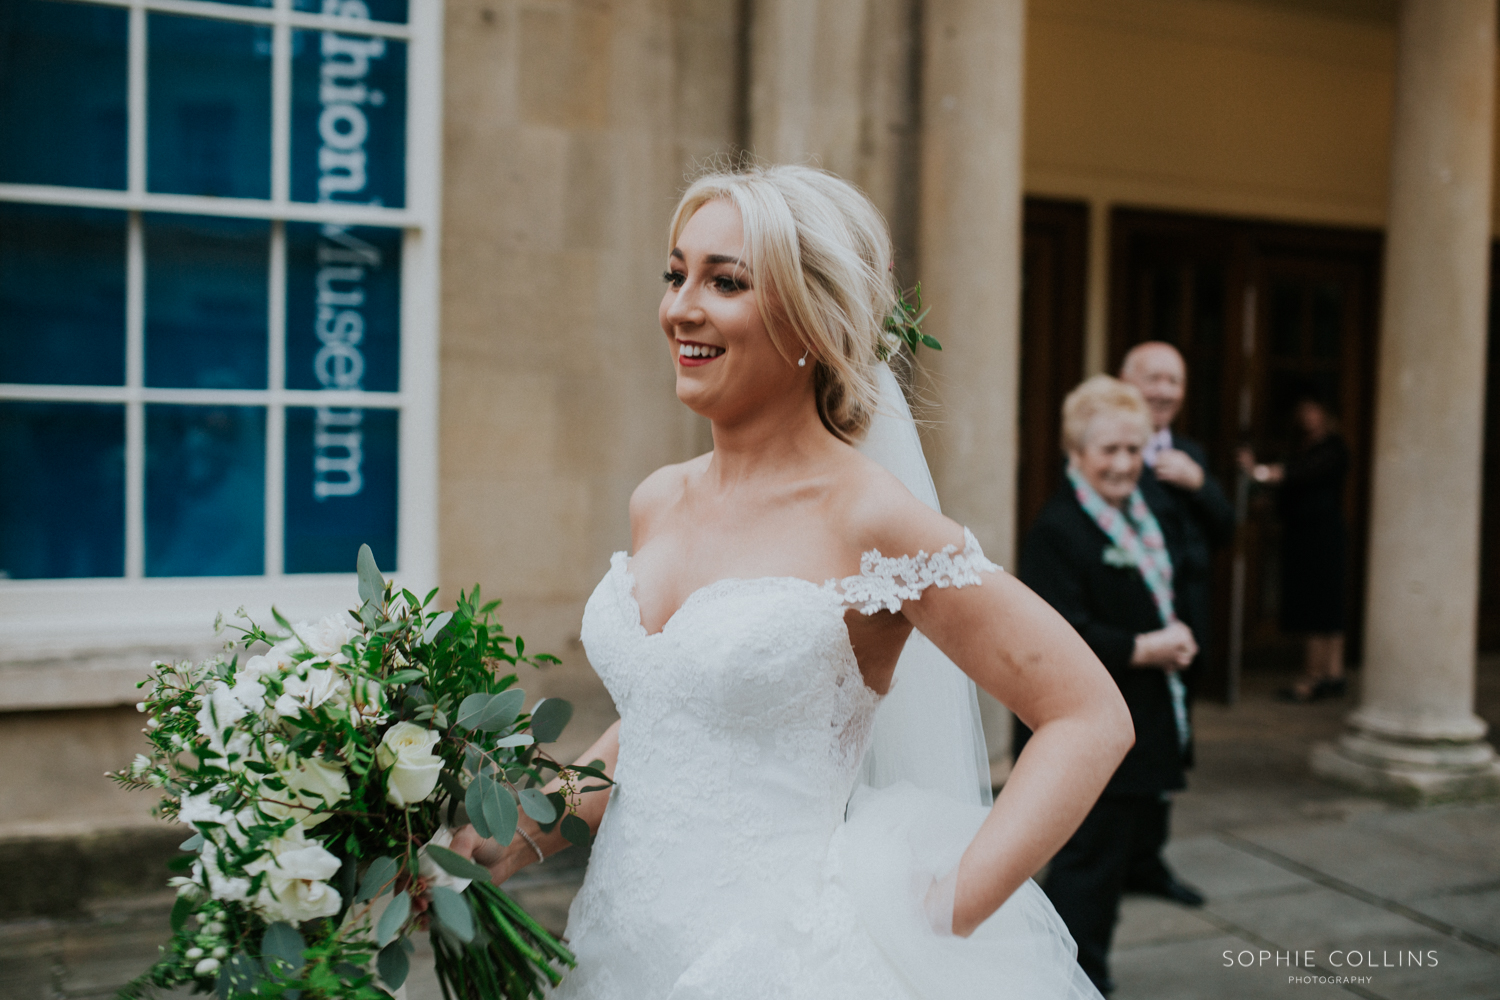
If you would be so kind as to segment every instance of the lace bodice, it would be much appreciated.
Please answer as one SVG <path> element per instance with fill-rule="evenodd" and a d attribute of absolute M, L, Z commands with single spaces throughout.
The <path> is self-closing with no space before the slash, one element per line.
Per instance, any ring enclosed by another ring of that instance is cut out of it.
<path fill-rule="evenodd" d="M 829 897 L 819 889 L 832 838 L 843 817 L 881 698 L 864 683 L 844 620 L 844 611 L 896 611 L 931 587 L 967 587 L 995 570 L 967 529 L 964 547 L 892 558 L 875 551 L 864 554 L 859 575 L 819 584 L 793 577 L 720 580 L 692 593 L 658 633 L 648 634 L 642 623 L 626 554 L 619 552 L 586 606 L 581 639 L 621 716 L 616 781 L 582 890 L 571 911 L 568 933 L 581 961 L 558 995 L 570 997 L 677 997 L 667 988 L 752 914 L 783 913 L 791 925 L 781 928 L 807 943 L 848 924 L 828 915 Z M 829 962 L 848 949 L 829 939 Z M 618 979 L 626 965 L 634 969 L 630 986 Z M 657 979 L 639 980 L 643 961 Z M 762 982 L 760 996 L 784 995 Z"/>

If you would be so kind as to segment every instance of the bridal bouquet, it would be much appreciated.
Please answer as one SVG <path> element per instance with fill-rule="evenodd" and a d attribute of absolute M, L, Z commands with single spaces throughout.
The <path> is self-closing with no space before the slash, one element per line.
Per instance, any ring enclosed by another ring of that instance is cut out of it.
<path fill-rule="evenodd" d="M 572 843 L 588 843 L 589 826 L 573 812 L 579 793 L 608 786 L 601 766 L 560 765 L 538 748 L 556 739 L 573 713 L 567 701 L 544 698 L 527 713 L 512 667 L 558 662 L 550 655 L 526 656 L 524 642 L 489 621 L 498 600 L 481 605 L 478 586 L 451 612 L 428 611 L 436 590 L 421 599 L 384 581 L 367 546 L 358 555 L 360 607 L 352 614 L 294 626 L 273 611 L 279 629 L 270 633 L 250 621 L 224 655 L 199 664 L 155 664 L 143 710 L 153 753 L 111 777 L 126 787 L 160 791 L 157 814 L 195 829 L 176 862 L 178 897 L 171 913 L 172 937 L 154 966 L 122 992 L 127 997 L 185 985 L 223 998 L 379 1000 L 401 985 L 408 973 L 412 933 L 430 932 L 439 982 L 448 1000 L 537 997 L 573 963 L 572 954 L 490 881 L 489 871 L 446 848 L 462 814 L 484 836 L 509 843 L 522 810 L 548 831 L 557 826 Z M 235 645 L 270 648 L 243 661 L 227 655 Z M 564 793 L 540 791 L 552 775 L 561 775 Z"/>

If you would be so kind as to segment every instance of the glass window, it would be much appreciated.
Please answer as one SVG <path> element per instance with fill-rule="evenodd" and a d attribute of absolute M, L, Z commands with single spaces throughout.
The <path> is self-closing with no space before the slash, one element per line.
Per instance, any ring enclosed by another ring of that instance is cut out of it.
<path fill-rule="evenodd" d="M 265 577 L 267 595 L 286 574 L 349 574 L 360 544 L 370 544 L 383 571 L 399 571 L 402 538 L 425 581 L 434 449 L 414 436 L 429 433 L 435 408 L 435 296 L 410 283 L 432 281 L 436 198 L 407 199 L 409 182 L 435 196 L 437 150 L 428 150 L 418 176 L 408 175 L 407 134 L 423 134 L 430 123 L 409 121 L 408 95 L 436 92 L 437 46 L 419 44 L 428 12 L 403 0 L 197 0 L 193 3 L 110 0 L 0 0 L 0 185 L 0 208 L 0 627 L 6 626 L 5 591 L 17 580 L 82 577 L 157 578 Z M 334 18 L 339 30 L 323 31 L 292 11 Z M 414 350 L 423 360 L 413 381 L 401 363 Z M 341 205 L 357 206 L 357 221 L 341 219 Z M 303 588 L 333 587 L 333 581 L 303 580 Z"/>
<path fill-rule="evenodd" d="M 152 13 L 148 19 L 147 189 L 158 192 L 265 199 L 270 193 L 271 79 L 272 36 L 270 26 Z"/>
<path fill-rule="evenodd" d="M 286 418 L 286 464 L 285 571 L 289 573 L 346 572 L 361 543 L 368 543 L 380 567 L 396 564 L 399 414 L 392 410 L 317 408 L 288 408 Z"/>
<path fill-rule="evenodd" d="M 145 216 L 145 385 L 157 387 L 238 389 L 267 387 L 269 222 L 179 215 L 153 214 Z"/>
<path fill-rule="evenodd" d="M 405 23 L 408 16 L 408 0 L 294 0 L 294 10 L 354 18 L 366 18 L 386 22 Z"/>
<path fill-rule="evenodd" d="M 390 39 L 298 30 L 292 34 L 292 199 L 305 202 L 343 202 L 401 207 L 405 205 L 405 160 L 407 55 L 405 43 Z"/>
<path fill-rule="evenodd" d="M 123 385 L 125 380 L 125 336 L 127 215 L 123 212 L 64 207 L 0 203 L 0 383 L 99 385 Z"/>
<path fill-rule="evenodd" d="M 234 576 L 262 574 L 264 568 L 265 411 L 259 407 L 147 405 L 146 422 L 145 571 L 147 576 Z"/>
<path fill-rule="evenodd" d="M 5 0 L 0 3 L 0 132 L 0 182 L 120 189 L 126 187 L 128 12 L 122 8 L 39 0 Z"/>
<path fill-rule="evenodd" d="M 124 573 L 125 497 L 124 485 L 125 411 L 121 405 L 11 401 L 0 400 L 0 470 L 4 470 L 4 488 L 0 490 L 0 579 L 120 577 Z"/>
<path fill-rule="evenodd" d="M 287 287 L 287 387 L 297 389 L 362 389 L 376 391 L 399 390 L 400 256 L 402 232 L 393 229 L 288 223 L 286 229 Z"/>

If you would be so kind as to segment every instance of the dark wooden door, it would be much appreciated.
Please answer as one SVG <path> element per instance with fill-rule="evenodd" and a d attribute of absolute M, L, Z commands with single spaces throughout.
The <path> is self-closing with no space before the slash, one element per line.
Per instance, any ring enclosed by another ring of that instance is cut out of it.
<path fill-rule="evenodd" d="M 1062 477 L 1061 407 L 1064 397 L 1082 378 L 1088 223 L 1088 208 L 1086 203 L 1029 198 L 1024 202 L 1021 307 L 1021 357 L 1017 531 L 1020 535 L 1031 525 Z"/>
<path fill-rule="evenodd" d="M 1483 652 L 1500 652 L 1500 241 L 1492 246 L 1489 299 L 1488 352 L 1484 448 L 1478 623 L 1478 649 Z"/>
<path fill-rule="evenodd" d="M 1166 340 L 1182 350 L 1189 368 L 1188 397 L 1176 431 L 1201 441 L 1209 453 L 1210 470 L 1239 501 L 1244 520 L 1232 549 L 1217 553 L 1214 574 L 1214 631 L 1209 644 L 1204 690 L 1233 700 L 1240 666 L 1282 665 L 1298 657 L 1299 639 L 1279 632 L 1279 533 L 1271 491 L 1248 488 L 1235 469 L 1234 452 L 1243 443 L 1268 460 L 1282 460 L 1296 444 L 1290 414 L 1299 395 L 1318 394 L 1335 410 L 1354 459 L 1345 499 L 1348 524 L 1346 626 L 1351 659 L 1359 657 L 1371 421 L 1381 239 L 1376 232 L 1281 225 L 1263 222 L 1119 209 L 1112 218 L 1110 358 L 1115 369 L 1131 345 L 1147 340 Z"/>

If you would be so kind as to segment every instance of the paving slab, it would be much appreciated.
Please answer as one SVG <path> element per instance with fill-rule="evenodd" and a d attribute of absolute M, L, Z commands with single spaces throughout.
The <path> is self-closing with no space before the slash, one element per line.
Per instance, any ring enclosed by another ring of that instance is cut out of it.
<path fill-rule="evenodd" d="M 1156 898 L 1140 896 L 1127 896 L 1122 902 L 1120 918 L 1113 940 L 1115 950 L 1174 942 L 1184 942 L 1202 938 L 1216 938 L 1223 934 L 1222 928 L 1204 918 L 1198 910 Z"/>
<path fill-rule="evenodd" d="M 1500 886 L 1480 891 L 1449 893 L 1408 902 L 1411 908 L 1464 931 L 1500 952 Z"/>
<path fill-rule="evenodd" d="M 1167 862 L 1185 882 L 1196 887 L 1208 897 L 1214 899 L 1251 895 L 1272 894 L 1307 885 L 1307 879 L 1265 859 L 1229 845 L 1216 835 L 1202 835 L 1170 842 L 1165 852 Z"/>

